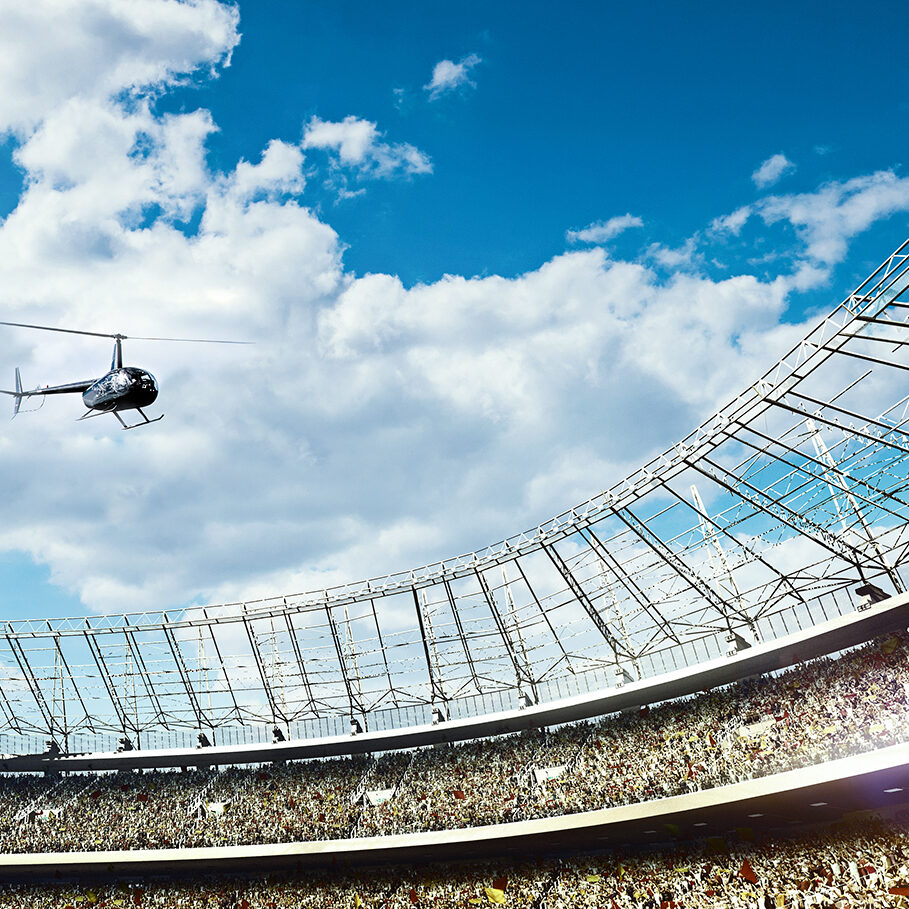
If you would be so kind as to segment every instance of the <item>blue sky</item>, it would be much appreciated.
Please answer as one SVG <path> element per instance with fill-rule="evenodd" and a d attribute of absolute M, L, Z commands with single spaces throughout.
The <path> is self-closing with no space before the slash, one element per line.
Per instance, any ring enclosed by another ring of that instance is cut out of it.
<path fill-rule="evenodd" d="M 244 352 L 127 345 L 127 356 L 161 380 L 160 425 L 125 435 L 107 418 L 76 424 L 82 403 L 60 398 L 6 426 L 0 437 L 0 486 L 7 516 L 0 534 L 0 577 L 8 616 L 165 608 L 316 588 L 468 551 L 534 524 L 603 488 L 692 427 L 791 345 L 909 233 L 906 166 L 909 87 L 900 42 L 907 13 L 899 4 L 731 4 L 351 3 L 82 0 L 69 4 L 0 2 L 5 22 L 0 78 L 0 269 L 7 319 L 131 334 L 245 337 L 257 343 Z M 9 329 L 0 334 L 0 377 L 21 366 L 27 383 L 72 381 L 106 368 L 107 342 L 74 342 Z"/>
<path fill-rule="evenodd" d="M 892 3 L 871 11 L 851 4 L 764 4 L 747 12 L 725 3 L 572 4 L 566 9 L 551 3 L 394 4 L 388 7 L 344 2 L 319 6 L 263 2 L 240 7 L 242 42 L 219 80 L 167 98 L 163 108 L 206 105 L 222 129 L 210 142 L 213 159 L 223 168 L 255 155 L 270 138 L 299 139 L 302 121 L 314 115 L 335 121 L 352 114 L 378 123 L 392 140 L 411 142 L 433 158 L 432 178 L 375 185 L 364 199 L 343 204 L 310 188 L 349 247 L 344 260 L 354 271 L 391 271 L 409 283 L 436 280 L 445 273 L 514 275 L 532 268 L 564 248 L 565 229 L 602 219 L 605 212 L 635 212 L 646 221 L 646 230 L 626 239 L 629 252 L 646 242 L 680 243 L 728 207 L 750 201 L 756 190 L 749 176 L 760 162 L 783 151 L 799 165 L 785 187 L 790 191 L 900 163 L 906 138 L 898 122 L 909 114 L 898 29 L 880 27 Z M 473 83 L 431 101 L 422 87 L 438 59 L 460 60 L 472 54 L 482 58 L 469 75 Z M 869 55 L 855 66 L 855 53 Z"/>

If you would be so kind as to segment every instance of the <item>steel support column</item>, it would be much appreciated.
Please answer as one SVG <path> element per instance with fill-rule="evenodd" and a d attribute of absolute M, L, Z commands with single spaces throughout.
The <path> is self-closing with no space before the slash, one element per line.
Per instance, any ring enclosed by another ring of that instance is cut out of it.
<path fill-rule="evenodd" d="M 164 637 L 167 642 L 180 678 L 183 684 L 195 721 L 196 728 L 201 729 L 203 725 L 211 727 L 211 723 L 204 723 L 202 710 L 182 655 L 172 629 L 169 624 L 164 624 Z"/>
<path fill-rule="evenodd" d="M 475 573 L 487 604 L 491 612 L 498 631 L 501 637 L 515 672 L 516 680 L 518 688 L 524 683 L 532 686 L 536 684 L 536 680 L 519 661 L 513 643 L 501 617 L 488 583 L 482 572 L 478 570 Z"/>
<path fill-rule="evenodd" d="M 715 610 L 728 625 L 733 615 L 747 624 L 750 620 L 749 616 L 742 614 L 731 606 L 727 601 L 690 566 L 674 552 L 668 545 L 631 511 L 627 507 L 614 510 L 616 517 L 624 524 L 646 545 L 671 568 L 676 575 L 711 607 Z"/>
<path fill-rule="evenodd" d="M 348 700 L 351 718 L 356 712 L 363 716 L 365 723 L 365 712 L 361 703 L 355 700 L 353 690 L 351 686 L 347 667 L 343 654 L 341 642 L 336 623 L 331 611 L 331 608 L 327 603 L 325 608 L 329 623 L 331 633 L 337 656 L 342 677 Z"/>
<path fill-rule="evenodd" d="M 255 662 L 272 716 L 272 724 L 279 719 L 287 725 L 287 717 L 279 707 L 274 697 L 271 686 L 264 667 L 258 643 L 248 618 L 244 616 L 242 621 L 248 637 Z"/>
<path fill-rule="evenodd" d="M 443 578 L 443 586 L 445 590 L 447 599 L 454 619 L 459 639 L 466 659 L 473 684 L 478 695 L 483 693 L 471 651 L 467 641 L 463 625 L 448 578 Z"/>
<path fill-rule="evenodd" d="M 8 635 L 7 640 L 13 655 L 32 696 L 47 727 L 48 734 L 53 737 L 55 733 L 56 725 L 55 718 L 47 706 L 43 693 L 20 641 L 16 638 Z"/>
<path fill-rule="evenodd" d="M 430 639 L 431 631 L 428 616 L 424 619 L 423 608 L 416 589 L 412 589 L 412 592 L 420 636 L 425 658 L 430 685 L 432 703 L 438 701 L 445 703 L 447 699 L 441 679 L 437 677 L 437 672 L 433 665 L 431 650 L 435 650 L 435 641 Z"/>
<path fill-rule="evenodd" d="M 580 535 L 615 577 L 621 585 L 638 605 L 655 623 L 658 628 L 665 634 L 667 638 L 677 644 L 681 644 L 681 639 L 671 624 L 662 614 L 636 582 L 632 576 L 628 574 L 618 561 L 610 552 L 590 526 L 579 531 Z"/>
<path fill-rule="evenodd" d="M 575 598 L 587 614 L 600 634 L 611 648 L 617 665 L 621 656 L 631 660 L 634 656 L 627 642 L 620 642 L 609 628 L 592 602 L 577 580 L 573 575 L 561 555 L 553 545 L 543 543 L 542 547 L 559 573 L 565 581 Z"/>
<path fill-rule="evenodd" d="M 128 729 L 138 734 L 139 730 L 127 722 L 127 717 L 107 668 L 106 662 L 94 635 L 87 628 L 84 632 L 85 640 L 94 660 L 117 717 L 120 727 L 125 735 Z"/>

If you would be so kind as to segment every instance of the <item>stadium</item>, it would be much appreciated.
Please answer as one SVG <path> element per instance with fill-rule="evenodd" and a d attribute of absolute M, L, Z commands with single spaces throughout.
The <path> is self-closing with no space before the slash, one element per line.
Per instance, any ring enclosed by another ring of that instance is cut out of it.
<path fill-rule="evenodd" d="M 476 552 L 358 583 L 248 602 L 67 620 L 18 619 L 2 626 L 4 680 L 0 689 L 0 906 L 220 906 L 227 907 L 472 905 L 649 907 L 909 905 L 909 849 L 901 826 L 909 817 L 909 578 L 909 397 L 906 393 L 909 241 L 890 256 L 787 355 L 685 438 L 614 486 L 538 526 Z"/>

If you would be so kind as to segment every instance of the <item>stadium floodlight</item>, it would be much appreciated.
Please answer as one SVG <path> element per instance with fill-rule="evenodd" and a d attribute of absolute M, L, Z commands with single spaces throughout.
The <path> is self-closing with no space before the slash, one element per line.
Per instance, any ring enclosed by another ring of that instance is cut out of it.
<path fill-rule="evenodd" d="M 118 739 L 118 745 L 117 752 L 128 752 L 136 749 L 130 739 L 126 736 L 123 736 Z"/>
<path fill-rule="evenodd" d="M 360 722 L 355 718 L 351 716 L 350 725 L 350 734 L 355 735 L 362 734 L 363 728 Z"/>
<path fill-rule="evenodd" d="M 54 758 L 60 755 L 61 751 L 60 747 L 54 739 L 48 739 L 45 743 L 45 748 L 44 755 L 51 758 Z"/>
<path fill-rule="evenodd" d="M 272 729 L 272 743 L 275 744 L 283 742 L 286 740 L 285 736 L 283 732 L 278 725 L 274 725 Z"/>
<path fill-rule="evenodd" d="M 432 719 L 432 724 L 435 725 L 446 722 L 448 718 L 444 705 L 434 704 L 431 711 Z"/>
<path fill-rule="evenodd" d="M 868 583 L 856 588 L 855 592 L 862 598 L 857 607 L 858 611 L 864 611 L 870 608 L 874 604 L 888 598 L 888 596 L 879 586 Z"/>
<path fill-rule="evenodd" d="M 629 683 L 633 683 L 635 680 L 634 678 L 625 667 L 620 666 L 616 666 L 615 671 L 615 679 L 616 677 L 615 687 L 620 688 Z"/>
<path fill-rule="evenodd" d="M 731 645 L 727 651 L 727 656 L 734 656 L 738 653 L 749 648 L 753 645 L 736 632 L 729 632 L 725 637 L 726 642 Z"/>
<path fill-rule="evenodd" d="M 201 749 L 211 747 L 211 743 L 208 737 L 204 733 L 200 731 L 197 736 L 197 743 L 196 747 Z"/>

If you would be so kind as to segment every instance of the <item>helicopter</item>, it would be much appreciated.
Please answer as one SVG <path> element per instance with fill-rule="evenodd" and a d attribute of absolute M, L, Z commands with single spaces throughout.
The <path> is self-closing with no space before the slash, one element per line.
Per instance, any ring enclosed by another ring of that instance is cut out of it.
<path fill-rule="evenodd" d="M 53 386 L 38 387 L 33 390 L 23 390 L 19 367 L 15 368 L 15 390 L 0 389 L 0 393 L 12 396 L 14 400 L 13 418 L 18 414 L 24 398 L 43 397 L 50 394 L 81 393 L 83 402 L 88 409 L 78 420 L 110 413 L 118 420 L 125 431 L 160 421 L 164 415 L 150 419 L 142 409 L 156 401 L 159 389 L 155 378 L 149 371 L 136 367 L 123 365 L 122 342 L 131 339 L 120 333 L 112 334 L 4 321 L 0 321 L 1 325 L 114 339 L 114 349 L 110 370 L 99 378 Z M 207 339 L 133 337 L 132 340 L 185 342 L 192 343 L 247 344 L 253 342 Z M 143 419 L 130 425 L 126 423 L 119 413 L 135 409 Z"/>

